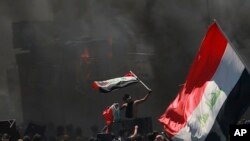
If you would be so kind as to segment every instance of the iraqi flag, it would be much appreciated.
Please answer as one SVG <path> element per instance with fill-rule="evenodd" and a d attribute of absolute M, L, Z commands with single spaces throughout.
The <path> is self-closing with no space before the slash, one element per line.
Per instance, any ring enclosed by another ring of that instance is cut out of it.
<path fill-rule="evenodd" d="M 113 123 L 114 116 L 113 118 L 113 113 L 112 108 L 108 107 L 103 111 L 103 116 L 105 120 L 107 125 L 111 125 L 112 121 Z"/>
<path fill-rule="evenodd" d="M 104 108 L 103 115 L 103 116 L 105 120 L 107 125 L 109 126 L 113 123 L 111 122 L 118 121 L 121 119 L 120 112 L 119 104 L 117 103 L 115 103 L 113 104 L 109 107 L 108 106 L 105 110 Z"/>
<path fill-rule="evenodd" d="M 92 85 L 93 88 L 99 90 L 99 91 L 104 93 L 111 92 L 112 90 L 120 88 L 125 87 L 131 84 L 139 82 L 138 81 L 138 80 L 136 76 L 130 72 L 129 73 L 122 77 L 115 78 L 107 80 L 101 81 L 94 81 Z"/>
<path fill-rule="evenodd" d="M 239 120 L 249 106 L 250 92 L 250 79 L 248 71 L 231 45 L 217 24 L 218 23 L 213 23 L 209 28 L 199 50 L 199 51 L 192 65 L 185 82 L 174 101 L 169 105 L 164 114 L 158 119 L 163 125 L 166 133 L 173 141 L 193 141 L 197 140 L 201 141 L 205 140 L 209 141 L 226 140 L 229 135 L 229 125 L 234 124 Z"/>

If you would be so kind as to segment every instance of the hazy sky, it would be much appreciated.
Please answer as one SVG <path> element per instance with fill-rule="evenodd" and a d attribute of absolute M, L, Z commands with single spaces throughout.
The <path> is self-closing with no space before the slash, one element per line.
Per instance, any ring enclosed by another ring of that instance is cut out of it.
<path fill-rule="evenodd" d="M 245 0 L 241 1 L 225 0 L 136 0 L 128 0 L 124 1 L 114 0 L 35 0 L 31 1 L 25 0 L 2 1 L 0 3 L 0 94 L 3 107 L 11 103 L 17 103 L 11 109 L 16 109 L 19 105 L 23 105 L 21 110 L 11 110 L 1 118 L 20 116 L 27 122 L 31 120 L 43 123 L 53 122 L 57 124 L 70 124 L 84 126 L 84 135 L 90 134 L 90 126 L 97 125 L 100 129 L 105 124 L 101 113 L 104 108 L 114 102 L 121 102 L 122 95 L 127 92 L 138 98 L 142 97 L 147 92 L 139 84 L 107 95 L 103 95 L 91 89 L 91 81 L 121 76 L 130 70 L 134 71 L 153 89 L 153 94 L 149 101 L 140 107 L 140 116 L 152 116 L 155 129 L 161 129 L 157 119 L 164 111 L 167 106 L 175 97 L 181 85 L 185 80 L 186 75 L 209 24 L 216 19 L 247 65 L 250 66 L 250 41 L 250 23 L 249 12 L 250 2 Z M 11 83 L 7 73 L 8 70 L 13 70 L 15 76 L 21 76 L 14 81 L 20 83 Z M 17 89 L 14 93 L 18 98 L 11 102 L 9 87 Z M 0 108 L 1 114 L 5 108 Z M 19 56 L 14 55 L 19 52 Z"/>

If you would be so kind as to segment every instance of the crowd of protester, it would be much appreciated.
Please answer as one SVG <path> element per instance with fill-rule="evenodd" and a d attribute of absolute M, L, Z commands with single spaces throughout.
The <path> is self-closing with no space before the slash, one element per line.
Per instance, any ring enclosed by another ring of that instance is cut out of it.
<path fill-rule="evenodd" d="M 2 133 L 0 133 L 0 137 L 1 141 L 47 141 L 87 141 L 89 140 L 88 137 L 84 137 L 82 133 L 82 128 L 80 127 L 75 127 L 75 128 L 71 125 L 63 126 L 59 126 L 55 127 L 50 125 L 46 126 L 42 126 L 37 124 L 32 124 L 28 124 L 32 126 L 27 126 L 27 128 L 26 129 L 22 129 L 24 128 L 18 126 L 14 128 L 6 129 L 6 131 L 5 133 L 2 129 Z M 1 124 L 0 127 L 1 128 Z"/>
<path fill-rule="evenodd" d="M 133 129 L 130 131 L 128 131 L 124 129 L 120 130 L 118 135 L 115 135 L 111 133 L 113 132 L 109 133 L 111 134 L 111 139 L 109 140 L 114 141 L 169 141 L 168 137 L 162 132 L 155 131 L 147 133 L 148 134 L 140 134 L 138 130 L 139 130 L 138 126 L 136 124 Z M 92 138 L 91 141 L 99 141 L 98 139 L 94 138 Z"/>
<path fill-rule="evenodd" d="M 141 134 L 140 129 L 138 125 L 133 125 L 135 126 L 130 128 L 132 129 L 119 129 L 119 130 L 118 134 L 115 134 L 111 131 L 107 132 L 106 128 L 99 130 L 98 127 L 94 126 L 90 129 L 93 133 L 91 135 L 87 137 L 82 135 L 82 128 L 80 127 L 73 127 L 72 125 L 62 126 L 57 126 L 57 127 L 50 125 L 52 124 L 45 126 L 41 126 L 34 124 L 33 127 L 25 131 L 21 131 L 24 130 L 18 127 L 14 128 L 18 131 L 18 135 L 14 135 L 7 133 L 8 132 L 4 133 L 4 132 L 0 133 L 0 137 L 1 141 L 104 141 L 97 135 L 108 135 L 109 139 L 106 138 L 105 141 L 170 141 L 169 137 L 163 132 L 159 131 L 153 131 L 145 134 Z M 242 119 L 236 124 L 250 124 L 250 120 Z M 13 139 L 12 136 L 18 136 L 18 138 Z M 45 130 L 42 129 L 44 128 Z"/>
<path fill-rule="evenodd" d="M 150 133 L 144 134 L 140 134 L 138 130 L 139 130 L 137 125 L 136 125 L 129 131 L 125 130 L 121 130 L 120 129 L 119 134 L 115 135 L 113 132 L 107 133 L 104 130 L 98 131 L 98 129 L 91 129 L 93 134 L 88 137 L 83 136 L 81 127 L 77 127 L 73 128 L 73 126 L 59 126 L 55 128 L 54 129 L 47 125 L 44 131 L 41 128 L 41 126 L 33 127 L 33 129 L 29 129 L 29 131 L 20 131 L 17 139 L 13 139 L 12 136 L 17 136 L 6 133 L 0 133 L 0 135 L 1 141 L 53 141 L 103 141 L 97 136 L 103 134 L 108 134 L 110 137 L 109 141 L 169 141 L 167 137 L 166 137 L 164 133 L 155 131 Z"/>
<path fill-rule="evenodd" d="M 145 102 L 151 94 L 153 90 L 149 89 L 148 90 L 147 94 L 143 97 L 139 99 L 133 99 L 129 94 L 125 94 L 123 98 L 124 102 L 120 108 L 118 103 L 113 104 L 114 106 L 109 107 L 105 110 L 103 115 L 106 121 L 107 127 L 99 131 L 96 127 L 91 128 L 93 134 L 89 137 L 85 137 L 82 135 L 82 131 L 81 127 L 74 128 L 71 125 L 67 126 L 58 126 L 56 129 L 52 123 L 47 126 L 39 126 L 35 124 L 31 124 L 27 127 L 26 131 L 21 131 L 19 128 L 19 134 L 18 138 L 14 138 L 10 135 L 4 132 L 1 136 L 2 141 L 17 141 L 15 140 L 22 141 L 169 141 L 166 135 L 162 132 L 152 131 L 152 126 L 147 126 L 147 124 L 152 125 L 152 118 L 137 118 L 135 109 L 137 105 Z M 113 126 L 114 130 L 111 130 L 112 125 L 117 124 L 122 122 L 123 121 L 126 123 L 121 123 L 127 125 L 125 130 L 125 127 L 120 128 L 120 126 L 117 127 Z M 124 110 L 125 117 L 121 118 L 120 110 Z M 146 129 L 148 129 L 146 133 Z"/>
<path fill-rule="evenodd" d="M 152 90 L 149 89 L 147 94 L 143 98 L 139 99 L 133 100 L 131 96 L 126 93 L 123 98 L 124 102 L 120 108 L 118 104 L 115 104 L 116 110 L 111 106 L 107 108 L 107 117 L 104 116 L 107 124 L 106 128 L 104 128 L 99 131 L 96 127 L 91 128 L 92 134 L 88 137 L 83 136 L 81 127 L 74 128 L 70 125 L 66 126 L 58 126 L 56 129 L 53 124 L 49 124 L 45 127 L 43 126 L 39 126 L 35 124 L 30 125 L 24 132 L 20 128 L 18 132 L 20 133 L 19 137 L 14 139 L 9 135 L 5 132 L 1 137 L 2 141 L 17 141 L 15 140 L 22 141 L 169 141 L 166 135 L 162 132 L 152 131 L 152 126 L 148 127 L 147 124 L 151 125 L 153 119 L 145 120 L 149 118 L 137 118 L 135 110 L 134 110 L 137 105 L 142 103 L 146 101 L 151 94 Z M 123 120 L 127 126 L 122 128 L 118 127 L 114 127 L 113 131 L 110 130 L 111 124 L 115 123 L 119 123 Z M 121 118 L 120 109 L 124 109 L 125 117 Z M 145 129 L 148 129 L 146 133 Z M 113 116 L 115 118 L 110 118 Z M 112 111 L 112 113 L 108 112 Z"/>

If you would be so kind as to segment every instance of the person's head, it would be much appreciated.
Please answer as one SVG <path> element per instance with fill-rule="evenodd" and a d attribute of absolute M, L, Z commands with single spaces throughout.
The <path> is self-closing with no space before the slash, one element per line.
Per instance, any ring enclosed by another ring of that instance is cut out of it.
<path fill-rule="evenodd" d="M 137 135 L 131 140 L 136 141 L 143 141 L 143 136 L 139 135 Z"/>
<path fill-rule="evenodd" d="M 5 132 L 2 136 L 2 141 L 9 141 L 10 140 L 10 136 L 6 133 Z"/>
<path fill-rule="evenodd" d="M 63 139 L 61 140 L 65 141 L 69 141 L 70 137 L 68 134 L 64 134 L 63 137 Z"/>
<path fill-rule="evenodd" d="M 88 140 L 91 141 L 97 141 L 97 139 L 93 137 L 92 137 Z"/>
<path fill-rule="evenodd" d="M 155 140 L 153 141 L 170 141 L 161 134 L 158 134 L 155 138 Z"/>
<path fill-rule="evenodd" d="M 165 141 L 164 137 L 163 136 L 159 134 L 159 135 L 156 136 L 154 141 Z"/>
<path fill-rule="evenodd" d="M 36 133 L 33 137 L 32 141 L 42 141 L 42 136 L 41 135 Z"/>
<path fill-rule="evenodd" d="M 154 141 L 156 136 L 160 133 L 156 131 L 150 133 L 149 134 L 148 132 L 147 137 L 149 141 Z"/>
<path fill-rule="evenodd" d="M 82 128 L 78 126 L 75 131 L 76 136 L 82 136 Z"/>
<path fill-rule="evenodd" d="M 116 135 L 112 132 L 109 134 L 111 135 L 111 139 L 114 140 L 116 139 Z"/>
<path fill-rule="evenodd" d="M 133 99 L 132 98 L 129 94 L 125 94 L 123 98 L 123 101 L 125 102 L 129 102 Z"/>
<path fill-rule="evenodd" d="M 65 131 L 64 127 L 62 126 L 58 126 L 57 129 L 57 137 L 62 136 L 63 136 L 63 135 Z"/>
<path fill-rule="evenodd" d="M 30 136 L 26 135 L 23 137 L 23 141 L 31 141 L 31 140 Z"/>
<path fill-rule="evenodd" d="M 118 109 L 119 107 L 119 103 L 114 103 L 114 108 Z"/>

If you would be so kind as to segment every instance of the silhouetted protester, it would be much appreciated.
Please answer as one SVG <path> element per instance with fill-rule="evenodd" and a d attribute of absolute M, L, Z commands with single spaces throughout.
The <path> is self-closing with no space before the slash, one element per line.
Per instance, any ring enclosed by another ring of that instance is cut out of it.
<path fill-rule="evenodd" d="M 62 126 L 58 126 L 57 129 L 56 139 L 57 141 L 61 141 L 63 138 L 63 136 L 65 132 L 65 128 Z"/>
<path fill-rule="evenodd" d="M 113 117 L 113 122 L 116 122 L 121 120 L 120 109 L 119 103 L 113 103 L 110 107 L 112 111 Z"/>
<path fill-rule="evenodd" d="M 65 133 L 63 136 L 62 140 L 60 141 L 69 141 L 70 140 L 70 136 L 69 135 Z"/>
<path fill-rule="evenodd" d="M 133 128 L 133 132 L 130 134 L 128 133 L 126 129 L 124 129 L 120 130 L 119 134 L 117 138 L 117 140 L 122 141 L 139 141 L 143 140 L 143 138 L 138 132 L 138 127 L 136 124 Z"/>
<path fill-rule="evenodd" d="M 126 108 L 125 109 L 125 117 L 131 119 L 129 118 L 134 118 L 136 117 L 136 113 L 137 113 L 135 109 L 136 109 L 136 105 L 139 104 L 140 104 L 146 101 L 150 95 L 152 91 L 153 90 L 148 91 L 148 94 L 145 95 L 142 99 L 134 100 L 132 98 L 129 94 L 125 94 L 123 98 L 124 103 L 125 102 L 121 107 L 120 109 Z"/>
<path fill-rule="evenodd" d="M 5 141 L 10 141 L 10 136 L 6 133 L 5 132 L 2 136 L 2 139 L 0 140 Z"/>
<path fill-rule="evenodd" d="M 68 135 L 68 140 L 70 141 L 74 141 L 72 140 L 76 137 L 73 136 L 75 136 L 73 132 L 74 128 L 72 124 L 68 124 L 70 125 L 66 125 L 66 132 L 65 133 L 67 134 L 63 134 L 65 135 L 63 136 Z"/>
<path fill-rule="evenodd" d="M 241 125 L 244 124 L 250 124 L 250 120 L 248 120 L 244 118 L 240 120 L 239 120 L 237 124 Z"/>
<path fill-rule="evenodd" d="M 42 141 L 42 136 L 41 135 L 36 133 L 33 137 L 32 140 L 33 141 Z"/>
<path fill-rule="evenodd" d="M 155 131 L 151 133 L 148 133 L 147 135 L 148 141 L 154 141 L 156 137 L 159 133 L 160 132 Z"/>
<path fill-rule="evenodd" d="M 40 125 L 36 123 L 30 122 L 27 127 L 25 133 L 25 135 L 29 135 L 32 139 L 33 141 L 33 136 L 37 134 L 38 134 L 42 137 L 44 137 L 45 129 L 46 131 L 46 126 L 44 125 Z"/>
<path fill-rule="evenodd" d="M 240 120 L 236 123 L 240 125 L 241 124 L 245 124 L 243 123 L 247 120 L 243 118 L 243 119 Z"/>
<path fill-rule="evenodd" d="M 162 135 L 160 134 L 158 134 L 155 138 L 155 140 L 153 141 L 170 141 Z"/>
<path fill-rule="evenodd" d="M 22 136 L 26 135 L 25 132 L 25 128 L 26 130 L 24 123 L 19 125 L 16 127 L 16 128 L 19 133 L 20 137 L 24 137 Z"/>
<path fill-rule="evenodd" d="M 23 138 L 23 141 L 31 141 L 31 140 L 30 136 L 25 135 Z"/>
<path fill-rule="evenodd" d="M 143 139 L 142 138 L 138 133 L 138 126 L 136 125 L 135 124 L 133 133 L 129 136 L 127 140 L 135 141 L 139 141 Z"/>
<path fill-rule="evenodd" d="M 17 120 L 13 119 L 8 119 L 10 120 L 1 120 L 0 123 L 0 134 L 2 134 L 1 138 L 0 139 L 0 140 L 5 139 L 3 140 L 16 141 L 19 139 L 20 139 L 20 134 L 18 130 L 17 129 L 16 123 L 15 121 Z"/>
<path fill-rule="evenodd" d="M 126 141 L 126 139 L 129 135 L 127 130 L 123 128 L 119 130 L 119 132 L 118 137 L 117 137 L 119 141 Z"/>
<path fill-rule="evenodd" d="M 97 141 L 97 138 L 93 137 L 92 137 L 88 140 L 91 141 Z"/>
<path fill-rule="evenodd" d="M 56 128 L 54 124 L 55 123 L 49 122 L 47 125 L 45 133 L 46 141 L 56 141 Z"/>
<path fill-rule="evenodd" d="M 139 135 L 138 135 L 132 139 L 128 140 L 131 141 L 144 141 L 144 140 L 143 136 Z"/>
<path fill-rule="evenodd" d="M 111 125 L 112 127 L 113 122 L 117 122 L 121 120 L 120 112 L 120 108 L 119 103 L 113 103 L 112 105 L 105 108 L 103 112 L 103 116 L 106 122 L 106 124 L 101 130 L 102 133 L 109 133 L 110 131 Z"/>
<path fill-rule="evenodd" d="M 75 132 L 75 137 L 77 141 L 84 141 L 84 139 L 82 135 L 82 131 L 81 127 L 76 127 Z"/>
<path fill-rule="evenodd" d="M 250 120 L 245 120 L 244 124 L 250 124 Z"/>
<path fill-rule="evenodd" d="M 94 125 L 90 127 L 91 133 L 92 131 L 92 136 L 96 137 L 99 130 L 99 127 L 96 125 Z"/>

